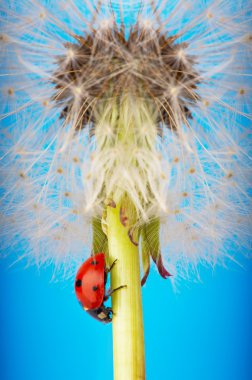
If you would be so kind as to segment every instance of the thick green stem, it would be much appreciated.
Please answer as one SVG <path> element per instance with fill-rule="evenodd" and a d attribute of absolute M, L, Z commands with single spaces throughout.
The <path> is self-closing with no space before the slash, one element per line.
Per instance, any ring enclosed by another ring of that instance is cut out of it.
<path fill-rule="evenodd" d="M 128 229 L 121 224 L 120 217 L 120 210 L 118 204 L 116 208 L 108 207 L 107 212 L 107 230 L 110 264 L 116 259 L 118 260 L 111 272 L 111 290 L 123 285 L 127 285 L 127 288 L 123 288 L 114 293 L 112 297 L 113 317 L 113 341 L 114 363 L 114 380 L 145 380 L 145 374 L 144 339 L 142 309 L 140 270 L 138 247 L 132 243 L 128 235 Z"/>

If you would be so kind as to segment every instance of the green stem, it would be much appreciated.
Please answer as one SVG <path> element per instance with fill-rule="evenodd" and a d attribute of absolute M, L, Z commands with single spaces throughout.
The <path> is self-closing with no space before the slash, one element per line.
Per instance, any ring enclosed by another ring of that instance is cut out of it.
<path fill-rule="evenodd" d="M 109 250 L 109 258 L 111 263 L 116 259 L 118 260 L 111 272 L 111 290 L 123 285 L 127 285 L 127 288 L 120 289 L 112 295 L 113 320 L 113 342 L 114 364 L 114 380 L 145 380 L 145 374 L 144 339 L 142 309 L 140 270 L 138 247 L 132 243 L 128 235 L 128 229 L 121 224 L 120 219 L 120 204 L 115 208 L 107 207 L 107 231 Z"/>

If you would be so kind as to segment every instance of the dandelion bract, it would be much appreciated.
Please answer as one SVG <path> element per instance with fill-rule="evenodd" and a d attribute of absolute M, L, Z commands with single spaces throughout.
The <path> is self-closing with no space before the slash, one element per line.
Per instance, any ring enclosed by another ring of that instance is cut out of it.
<path fill-rule="evenodd" d="M 248 253 L 250 206 L 250 104 L 251 18 L 251 10 L 247 1 L 212 0 L 184 1 L 180 0 L 164 1 L 46 1 L 26 0 L 21 2 L 11 1 L 1 8 L 2 33 L 0 39 L 1 49 L 2 107 L 1 154 L 1 210 L 3 248 L 16 252 L 18 259 L 24 257 L 39 264 L 53 262 L 67 274 L 89 255 L 92 245 L 92 225 L 94 229 L 96 245 L 102 248 L 106 227 L 104 205 L 111 198 L 116 204 L 124 194 L 136 211 L 133 217 L 124 214 L 123 204 L 121 210 L 121 222 L 129 227 L 129 236 L 134 241 L 134 228 L 140 228 L 140 246 L 143 251 L 143 268 L 146 276 L 149 269 L 149 255 L 158 263 L 158 269 L 165 278 L 170 272 L 174 279 L 197 275 L 196 269 L 199 262 L 213 265 L 228 257 L 235 260 L 235 253 Z M 160 251 L 168 273 L 161 261 Z"/>

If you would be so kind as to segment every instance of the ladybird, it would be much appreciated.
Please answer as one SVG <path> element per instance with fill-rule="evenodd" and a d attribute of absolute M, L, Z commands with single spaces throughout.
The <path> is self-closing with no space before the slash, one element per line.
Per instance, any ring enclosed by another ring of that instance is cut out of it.
<path fill-rule="evenodd" d="M 113 262 L 110 268 L 106 268 L 105 257 L 105 253 L 98 253 L 86 260 L 81 266 L 77 273 L 75 281 L 75 288 L 76 296 L 82 307 L 94 318 L 104 323 L 108 323 L 112 321 L 113 312 L 111 307 L 107 307 L 103 304 L 111 295 L 113 292 L 127 286 L 125 285 L 121 286 L 113 290 L 109 290 L 106 294 L 106 285 L 108 273 L 111 271 L 117 260 Z"/>

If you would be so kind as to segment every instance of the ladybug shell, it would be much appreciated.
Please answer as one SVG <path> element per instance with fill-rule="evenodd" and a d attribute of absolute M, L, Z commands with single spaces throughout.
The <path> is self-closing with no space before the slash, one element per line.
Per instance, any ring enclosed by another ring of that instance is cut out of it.
<path fill-rule="evenodd" d="M 98 253 L 85 261 L 81 266 L 76 276 L 75 286 L 75 290 L 77 298 L 84 308 L 86 310 L 90 310 L 95 309 L 100 307 L 103 303 L 105 292 L 105 253 Z"/>

